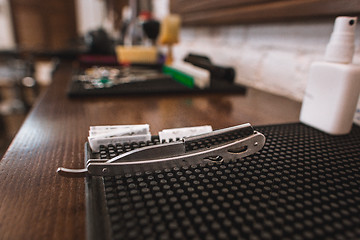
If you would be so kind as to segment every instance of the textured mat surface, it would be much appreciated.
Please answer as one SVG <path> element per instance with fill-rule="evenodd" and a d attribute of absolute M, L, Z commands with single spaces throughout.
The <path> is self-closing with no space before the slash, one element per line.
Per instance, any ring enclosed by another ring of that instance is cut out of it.
<path fill-rule="evenodd" d="M 267 140 L 263 149 L 257 154 L 226 164 L 218 164 L 212 163 L 180 168 L 166 169 L 152 173 L 148 172 L 131 175 L 104 178 L 107 217 L 110 224 L 112 239 L 227 239 L 231 238 L 260 239 L 360 239 L 360 127 L 354 126 L 350 135 L 342 136 L 331 136 L 299 123 L 282 125 L 254 127 L 266 136 Z M 102 148 L 101 157 L 108 158 L 148 143 L 110 146 Z"/>

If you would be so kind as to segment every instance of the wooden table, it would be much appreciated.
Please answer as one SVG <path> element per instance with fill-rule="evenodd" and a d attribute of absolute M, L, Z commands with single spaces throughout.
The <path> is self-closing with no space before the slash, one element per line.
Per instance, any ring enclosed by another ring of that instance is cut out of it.
<path fill-rule="evenodd" d="M 223 94 L 134 96 L 69 99 L 66 95 L 66 88 L 71 75 L 72 64 L 63 64 L 54 76 L 54 81 L 47 91 L 38 101 L 36 105 L 29 115 L 0 163 L 0 239 L 85 239 L 85 206 L 84 179 L 70 179 L 61 177 L 56 174 L 57 167 L 82 168 L 84 164 L 84 144 L 87 139 L 89 126 L 94 125 L 117 124 L 134 124 L 149 123 L 153 134 L 163 129 L 168 128 L 203 125 L 208 124 L 217 129 L 249 122 L 253 125 L 260 125 L 293 122 L 298 121 L 300 107 L 300 103 L 249 88 L 247 95 L 231 95 Z"/>

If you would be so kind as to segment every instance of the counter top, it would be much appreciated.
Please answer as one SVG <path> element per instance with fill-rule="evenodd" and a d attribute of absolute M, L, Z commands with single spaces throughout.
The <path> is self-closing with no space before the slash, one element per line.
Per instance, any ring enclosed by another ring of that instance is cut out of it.
<path fill-rule="evenodd" d="M 254 125 L 262 125 L 293 122 L 298 121 L 301 104 L 291 100 L 249 88 L 246 95 L 224 94 L 190 94 L 104 97 L 94 98 L 79 98 L 71 99 L 66 96 L 68 82 L 71 78 L 72 65 L 68 63 L 61 65 L 55 74 L 53 83 L 40 98 L 21 128 L 0 163 L 0 239 L 85 239 L 85 190 L 84 179 L 70 179 L 56 175 L 56 169 L 60 166 L 71 168 L 82 168 L 84 164 L 84 144 L 87 139 L 89 126 L 96 125 L 127 124 L 137 124 L 148 123 L 153 134 L 163 129 L 188 126 L 211 125 L 215 130 L 248 122 Z"/>

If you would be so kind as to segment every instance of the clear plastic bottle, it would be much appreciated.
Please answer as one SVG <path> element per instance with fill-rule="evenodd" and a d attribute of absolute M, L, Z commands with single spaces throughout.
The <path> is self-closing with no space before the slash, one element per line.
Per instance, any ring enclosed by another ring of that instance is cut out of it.
<path fill-rule="evenodd" d="M 127 46 L 131 46 L 142 45 L 143 37 L 143 31 L 141 27 L 141 23 L 139 22 L 138 13 L 138 1 L 136 0 L 131 0 L 129 1 L 131 13 L 131 17 L 126 30 L 124 38 L 124 45 Z"/>

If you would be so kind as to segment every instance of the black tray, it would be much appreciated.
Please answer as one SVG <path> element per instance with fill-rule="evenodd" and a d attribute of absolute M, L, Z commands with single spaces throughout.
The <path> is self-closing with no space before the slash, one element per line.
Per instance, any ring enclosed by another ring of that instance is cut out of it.
<path fill-rule="evenodd" d="M 101 96 L 118 96 L 160 94 L 188 94 L 199 93 L 222 93 L 245 94 L 247 89 L 245 86 L 226 82 L 220 79 L 211 79 L 210 87 L 203 89 L 196 87 L 190 88 L 176 81 L 169 76 L 164 75 L 162 78 L 147 81 L 127 83 L 105 88 L 96 88 L 86 89 L 84 83 L 75 78 L 80 73 L 84 70 L 76 70 L 73 75 L 73 77 L 69 83 L 67 91 L 67 95 L 70 97 L 78 97 Z"/>

